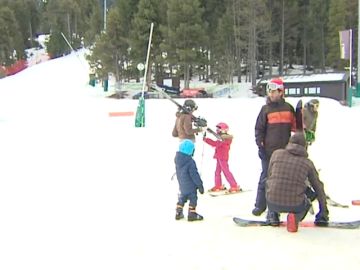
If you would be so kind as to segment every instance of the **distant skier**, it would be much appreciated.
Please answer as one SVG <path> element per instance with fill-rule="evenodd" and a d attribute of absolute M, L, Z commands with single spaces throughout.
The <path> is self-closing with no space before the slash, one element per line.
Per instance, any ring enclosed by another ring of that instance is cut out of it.
<path fill-rule="evenodd" d="M 266 210 L 267 204 L 266 205 L 265 189 L 268 167 L 272 153 L 276 150 L 285 148 L 291 135 L 291 131 L 295 131 L 296 127 L 295 112 L 293 106 L 285 101 L 284 96 L 284 86 L 282 78 L 272 78 L 267 85 L 268 96 L 266 100 L 266 105 L 262 106 L 257 118 L 255 126 L 255 138 L 258 149 L 258 155 L 261 160 L 262 170 L 258 184 L 257 195 L 254 209 L 252 211 L 252 215 L 259 216 Z"/>
<path fill-rule="evenodd" d="M 203 129 L 204 128 L 200 127 L 193 128 L 192 112 L 193 113 L 198 108 L 196 104 L 192 99 L 189 99 L 185 101 L 183 107 L 187 110 L 181 110 L 176 113 L 176 121 L 172 132 L 172 136 L 174 137 L 178 137 L 180 140 L 189 139 L 195 142 L 195 135 L 197 135 L 200 131 L 201 133 Z"/>
<path fill-rule="evenodd" d="M 266 190 L 266 198 L 269 211 L 267 218 L 271 226 L 278 226 L 280 222 L 279 213 L 285 212 L 289 213 L 287 217 L 287 228 L 289 232 L 296 232 L 298 228 L 298 223 L 304 219 L 311 205 L 306 195 L 308 181 L 311 186 L 316 192 L 319 205 L 319 211 L 315 218 L 315 224 L 320 225 L 326 225 L 329 219 L 328 217 L 329 213 L 323 184 L 320 180 L 314 164 L 308 157 L 305 138 L 303 132 L 298 132 L 291 136 L 288 144 L 285 149 L 281 149 L 274 151 L 270 160 L 268 174 Z"/>
<path fill-rule="evenodd" d="M 227 189 L 222 184 L 221 173 L 223 173 L 230 186 L 229 192 L 233 193 L 241 191 L 241 190 L 229 168 L 229 163 L 228 165 L 230 147 L 232 142 L 233 136 L 228 133 L 229 126 L 225 123 L 222 122 L 216 125 L 216 132 L 221 136 L 222 140 L 217 140 L 215 141 L 211 139 L 206 137 L 206 133 L 205 132 L 203 140 L 208 144 L 215 147 L 215 151 L 214 158 L 216 159 L 215 182 L 215 186 L 209 190 L 215 192 Z"/>
<path fill-rule="evenodd" d="M 179 184 L 180 193 L 178 197 L 178 200 L 176 208 L 176 214 L 175 219 L 178 220 L 184 218 L 183 209 L 185 204 L 189 199 L 188 217 L 188 221 L 196 221 L 203 220 L 203 216 L 199 215 L 196 211 L 197 201 L 198 199 L 197 194 L 197 190 L 199 190 L 200 194 L 204 193 L 203 183 L 198 172 L 196 164 L 192 156 L 195 150 L 194 142 L 188 139 L 184 139 L 179 146 L 179 151 L 177 152 L 175 157 L 176 173 Z"/>
<path fill-rule="evenodd" d="M 318 116 L 319 100 L 315 99 L 312 99 L 304 105 L 303 111 L 304 127 L 305 134 L 306 140 L 309 146 L 310 145 L 315 141 L 315 136 L 317 121 Z"/>

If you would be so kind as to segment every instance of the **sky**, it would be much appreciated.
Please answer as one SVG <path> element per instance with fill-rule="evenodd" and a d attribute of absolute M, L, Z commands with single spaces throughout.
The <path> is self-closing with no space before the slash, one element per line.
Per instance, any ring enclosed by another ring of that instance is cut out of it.
<path fill-rule="evenodd" d="M 175 119 L 176 107 L 166 99 L 145 100 L 146 127 L 134 128 L 135 116 L 109 117 L 110 112 L 136 112 L 138 101 L 130 99 L 121 100 L 106 98 L 101 86 L 94 87 L 88 86 L 88 68 L 81 51 L 64 57 L 37 64 L 15 75 L 0 80 L 0 269 L 168 269 L 320 269 L 359 269 L 360 261 L 357 248 L 360 240 L 360 231 L 313 228 L 299 228 L 298 233 L 288 233 L 285 228 L 240 228 L 231 221 L 234 216 L 251 219 L 265 219 L 265 215 L 258 217 L 251 216 L 261 168 L 254 137 L 254 127 L 257 115 L 265 101 L 263 97 L 255 97 L 243 88 L 239 98 L 196 99 L 199 108 L 195 114 L 207 119 L 209 127 L 214 128 L 219 121 L 227 123 L 234 138 L 230 153 L 230 168 L 240 186 L 251 191 L 246 193 L 213 198 L 207 194 L 199 195 L 197 211 L 204 216 L 203 222 L 174 221 L 178 190 L 177 181 L 170 178 L 175 171 L 174 158 L 179 142 L 170 135 Z M 334 100 L 321 98 L 316 142 L 309 149 L 310 157 L 318 168 L 327 193 L 334 200 L 351 205 L 351 200 L 360 199 L 360 182 L 357 178 L 359 162 L 360 106 L 344 107 Z M 215 160 L 213 159 L 214 149 L 204 143 L 199 135 L 196 144 L 195 159 L 206 190 L 214 185 Z M 360 220 L 360 206 L 351 206 L 347 209 L 329 207 L 331 221 Z M 299 98 L 287 98 L 294 107 Z M 315 220 L 309 213 L 305 220 Z M 287 219 L 284 213 L 280 219 Z"/>

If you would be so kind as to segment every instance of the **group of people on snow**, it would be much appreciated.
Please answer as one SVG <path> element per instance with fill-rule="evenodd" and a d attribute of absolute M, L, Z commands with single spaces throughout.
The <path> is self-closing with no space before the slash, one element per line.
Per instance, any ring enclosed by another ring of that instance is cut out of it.
<path fill-rule="evenodd" d="M 319 104 L 318 99 L 313 99 L 306 103 L 303 109 L 303 127 L 297 127 L 295 111 L 292 105 L 285 101 L 284 94 L 284 84 L 281 78 L 275 78 L 268 81 L 266 103 L 260 110 L 255 125 L 255 141 L 258 147 L 258 154 L 261 161 L 262 170 L 259 179 L 255 204 L 252 214 L 258 217 L 268 209 L 266 220 L 272 226 L 280 226 L 280 213 L 287 213 L 287 228 L 289 232 L 296 232 L 300 221 L 304 219 L 311 206 L 311 202 L 316 198 L 319 203 L 319 211 L 315 218 L 315 225 L 326 225 L 329 219 L 329 213 L 323 184 L 312 161 L 308 158 L 307 147 L 315 141 L 316 124 Z M 179 149 L 176 153 L 175 159 L 176 171 L 180 192 L 176 208 L 176 220 L 184 218 L 183 209 L 185 203 L 189 200 L 188 221 L 203 220 L 202 216 L 196 212 L 197 200 L 197 192 L 204 193 L 203 183 L 197 169 L 193 156 L 195 149 L 195 135 L 203 132 L 203 141 L 215 148 L 216 167 L 214 176 L 215 186 L 208 191 L 213 192 L 227 192 L 234 193 L 242 191 L 230 170 L 228 165 L 230 147 L 233 139 L 232 135 L 228 133 L 229 126 L 222 122 L 216 125 L 217 140 L 206 137 L 206 127 L 193 127 L 193 112 L 198 109 L 196 103 L 189 98 L 176 114 L 176 120 L 172 134 L 180 139 Z M 227 190 L 222 183 L 222 173 L 231 187 Z"/>

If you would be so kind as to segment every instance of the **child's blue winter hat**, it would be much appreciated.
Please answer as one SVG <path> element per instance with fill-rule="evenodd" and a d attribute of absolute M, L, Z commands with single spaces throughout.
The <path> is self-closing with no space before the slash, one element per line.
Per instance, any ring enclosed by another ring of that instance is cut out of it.
<path fill-rule="evenodd" d="M 183 153 L 187 155 L 190 155 L 190 157 L 193 153 L 195 148 L 194 144 L 191 140 L 187 139 L 186 139 L 182 141 L 179 146 L 179 152 Z"/>

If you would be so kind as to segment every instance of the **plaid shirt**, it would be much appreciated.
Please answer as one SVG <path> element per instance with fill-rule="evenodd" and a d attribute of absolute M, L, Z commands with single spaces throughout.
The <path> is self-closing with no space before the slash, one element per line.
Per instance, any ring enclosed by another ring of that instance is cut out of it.
<path fill-rule="evenodd" d="M 274 204 L 285 206 L 296 206 L 302 204 L 305 198 L 306 181 L 308 180 L 318 195 L 318 199 L 321 206 L 325 209 L 326 207 L 326 197 L 323 184 L 319 179 L 318 174 L 312 161 L 308 157 L 305 147 L 297 144 L 289 143 L 285 149 L 276 150 L 272 155 L 269 166 L 266 191 L 266 196 L 268 201 Z"/>

